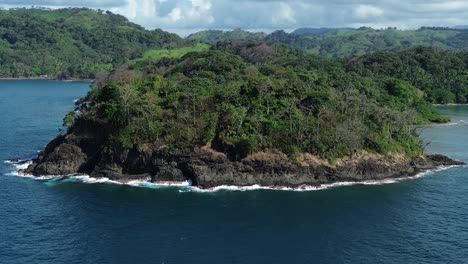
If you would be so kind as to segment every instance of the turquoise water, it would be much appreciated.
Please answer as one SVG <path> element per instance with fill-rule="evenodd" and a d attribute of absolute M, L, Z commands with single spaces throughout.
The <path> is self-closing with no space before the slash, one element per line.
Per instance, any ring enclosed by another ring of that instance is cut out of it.
<path fill-rule="evenodd" d="M 468 168 L 459 167 L 433 173 L 421 178 L 391 184 L 367 186 L 360 185 L 305 192 L 259 190 L 242 192 L 222 191 L 209 193 L 187 192 L 177 188 L 144 188 L 111 184 L 88 184 L 73 180 L 36 180 L 9 175 L 15 168 L 10 164 L 0 163 L 0 263 L 270 263 L 467 263 L 468 256 Z M 73 101 L 86 93 L 89 83 L 41 81 L 0 81 L 0 160 L 18 157 L 31 157 L 59 132 L 62 117 L 73 108 Z M 431 140 L 428 150 L 468 161 L 468 123 L 468 107 L 443 107 L 441 111 L 453 117 L 453 124 L 435 126 L 424 131 L 424 137 Z"/>

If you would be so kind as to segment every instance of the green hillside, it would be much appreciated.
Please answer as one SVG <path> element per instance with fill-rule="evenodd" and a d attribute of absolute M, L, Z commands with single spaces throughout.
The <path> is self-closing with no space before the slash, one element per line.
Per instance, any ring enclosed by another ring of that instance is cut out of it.
<path fill-rule="evenodd" d="M 257 33 L 237 29 L 230 31 L 214 30 L 210 30 L 202 31 L 192 34 L 187 37 L 187 40 L 197 41 L 211 44 L 215 44 L 216 42 L 223 41 L 247 40 L 255 40 L 260 41 L 264 39 L 267 35 L 267 34 L 261 32 Z"/>
<path fill-rule="evenodd" d="M 419 88 L 427 94 L 427 98 L 430 102 L 443 104 L 452 103 L 468 103 L 468 52 L 443 51 L 435 48 L 429 48 L 420 47 L 409 49 L 399 52 L 378 52 L 350 60 L 347 65 L 348 69 L 360 75 L 376 79 L 391 76 L 407 82 Z"/>
<path fill-rule="evenodd" d="M 379 30 L 365 27 L 357 29 L 344 28 L 338 29 L 299 29 L 290 34 L 283 31 L 277 31 L 267 35 L 238 30 L 236 31 L 203 31 L 189 36 L 188 39 L 213 44 L 219 41 L 240 40 L 257 40 L 271 42 L 278 42 L 286 44 L 290 46 L 307 49 L 310 53 L 332 57 L 342 58 L 363 55 L 378 51 L 394 51 L 418 46 L 435 47 L 445 49 L 468 49 L 468 30 L 445 28 L 430 28 L 424 27 L 417 30 L 399 30 L 395 28 L 391 28 Z"/>
<path fill-rule="evenodd" d="M 434 109 L 422 87 L 416 82 L 398 78 L 395 72 L 385 72 L 366 64 L 369 58 L 346 62 L 312 55 L 285 45 L 238 41 L 234 42 L 220 42 L 207 51 L 189 53 L 179 58 L 155 59 L 149 58 L 127 65 L 96 84 L 85 99 L 79 102 L 89 102 L 89 109 L 79 116 L 69 116 L 65 120 L 72 131 L 97 131 L 105 138 L 107 146 L 113 149 L 152 148 L 164 153 L 191 153 L 194 148 L 207 145 L 237 161 L 252 153 L 274 148 L 286 153 L 293 159 L 297 153 L 307 152 L 332 160 L 363 150 L 381 153 L 405 153 L 409 155 L 420 155 L 423 150 L 417 131 L 418 126 L 427 122 L 448 122 L 447 118 L 439 115 Z M 423 51 L 415 50 L 405 53 L 391 53 L 382 57 L 381 64 L 385 65 L 406 56 L 417 59 Z M 443 53 L 437 50 L 424 50 L 428 57 L 433 57 L 430 67 L 434 67 L 443 61 Z M 427 84 L 434 86 L 438 73 L 429 71 Z M 420 66 L 416 64 L 408 64 L 409 71 L 417 71 Z M 454 78 L 459 78 L 463 72 L 454 72 Z M 455 63 L 451 68 L 464 67 Z"/>
<path fill-rule="evenodd" d="M 50 10 L 42 9 L 20 9 L 0 10 L 0 77 L 33 77 L 43 75 L 58 78 L 93 78 L 99 70 L 112 70 L 114 66 L 135 58 L 141 57 L 146 50 L 152 49 L 176 47 L 182 44 L 183 40 L 176 35 L 158 29 L 150 31 L 130 22 L 122 16 L 111 13 L 82 8 L 71 8 L 67 9 Z"/>
<path fill-rule="evenodd" d="M 71 131 L 96 132 L 109 149 L 129 150 L 135 147 L 156 149 L 161 153 L 175 152 L 189 154 L 197 147 L 209 146 L 234 160 L 240 160 L 250 154 L 271 149 L 278 149 L 293 159 L 297 154 L 306 152 L 331 160 L 351 155 L 361 150 L 379 153 L 402 153 L 412 157 L 422 154 L 423 149 L 417 133 L 419 127 L 430 122 L 447 122 L 448 118 L 440 115 L 433 108 L 432 103 L 468 103 L 468 78 L 467 31 L 442 28 L 422 28 L 416 31 L 401 31 L 393 28 L 378 30 L 367 28 L 353 29 L 301 30 L 301 34 L 290 34 L 280 31 L 268 35 L 237 30 L 229 32 L 219 31 L 205 31 L 194 34 L 184 40 L 176 35 L 159 30 L 146 30 L 121 16 L 109 12 L 73 8 L 54 10 L 32 9 L 0 10 L 0 77 L 36 77 L 46 75 L 51 78 L 95 78 L 93 88 L 85 99 L 78 101 L 79 114 L 72 110 L 63 121 Z"/>
<path fill-rule="evenodd" d="M 330 57 L 343 58 L 368 54 L 379 51 L 394 51 L 419 46 L 437 47 L 446 50 L 466 50 L 468 45 L 468 30 L 444 28 L 424 28 L 414 31 L 405 31 L 392 28 L 377 30 L 369 28 L 351 29 L 301 29 L 291 34 L 281 31 L 277 31 L 269 35 L 262 33 L 254 33 L 237 29 L 232 31 L 209 30 L 191 34 L 185 41 L 176 35 L 158 29 L 149 30 L 128 21 L 125 17 L 108 12 L 83 8 L 71 8 L 54 10 L 44 9 L 23 9 L 0 10 L 0 77 L 33 77 L 46 76 L 50 78 L 94 78 L 97 72 L 104 70 L 109 71 L 118 65 L 144 58 L 178 58 L 192 51 L 199 52 L 210 48 L 205 43 L 212 45 L 225 41 L 238 41 L 277 42 L 304 49 L 309 53 Z"/>
<path fill-rule="evenodd" d="M 210 45 L 203 43 L 194 43 L 194 44 L 177 48 L 167 49 L 154 49 L 148 50 L 143 54 L 142 58 L 136 59 L 138 60 L 142 60 L 149 59 L 158 60 L 164 58 L 179 58 L 191 52 L 200 52 L 208 50 L 210 47 Z"/>

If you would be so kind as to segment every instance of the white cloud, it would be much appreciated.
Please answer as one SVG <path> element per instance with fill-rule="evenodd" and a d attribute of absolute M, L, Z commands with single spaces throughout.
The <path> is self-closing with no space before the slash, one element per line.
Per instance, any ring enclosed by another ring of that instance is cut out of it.
<path fill-rule="evenodd" d="M 171 21 L 176 22 L 180 20 L 181 18 L 182 20 L 182 13 L 181 9 L 176 7 L 177 8 L 171 9 L 173 10 L 169 13 L 168 17 L 169 15 L 170 20 L 173 20 Z"/>
<path fill-rule="evenodd" d="M 451 11 L 464 11 L 462 10 L 468 11 L 468 1 L 445 1 L 447 2 L 433 3 L 421 3 L 419 6 L 419 12 L 429 12 L 435 10 L 440 11 L 438 12 Z"/>
<path fill-rule="evenodd" d="M 369 5 L 360 5 L 356 7 L 354 11 L 354 15 L 358 18 L 363 19 L 375 18 L 383 16 L 384 12 L 383 10 L 377 7 Z"/>
<path fill-rule="evenodd" d="M 110 9 L 112 12 L 117 13 L 123 15 L 132 20 L 136 18 L 138 9 L 138 5 L 137 0 L 128 0 L 128 2 L 126 6 L 124 7 L 115 7 Z"/>
<path fill-rule="evenodd" d="M 191 0 L 191 8 L 185 11 L 184 18 L 189 21 L 194 22 L 206 22 L 210 24 L 214 22 L 214 18 L 211 13 L 211 9 L 212 5 L 210 0 Z"/>
<path fill-rule="evenodd" d="M 153 16 L 156 12 L 156 3 L 153 1 L 155 0 L 143 0 L 142 3 L 142 12 L 143 16 L 148 17 L 149 17 Z"/>
<path fill-rule="evenodd" d="M 291 24 L 296 23 L 295 14 L 294 10 L 287 4 L 282 2 L 279 4 L 279 8 L 277 13 L 273 14 L 272 21 L 273 24 Z"/>
<path fill-rule="evenodd" d="M 199 10 L 201 12 L 206 12 L 210 10 L 212 6 L 211 1 L 209 0 L 191 0 L 193 8 Z"/>
<path fill-rule="evenodd" d="M 185 34 L 202 29 L 230 29 L 234 28 L 253 29 L 263 29 L 269 31 L 277 29 L 286 29 L 302 27 L 350 27 L 363 25 L 381 27 L 417 28 L 423 26 L 451 26 L 461 24 L 468 25 L 468 0 L 380 0 L 376 1 L 368 0 L 329 0 L 325 1 L 315 0 L 0 0 L 0 6 L 5 8 L 16 7 L 44 6 L 55 8 L 67 6 L 98 8 L 124 15 L 134 22 L 150 29 L 161 28 Z"/>
<path fill-rule="evenodd" d="M 154 28 L 158 27 L 162 28 L 185 27 L 192 27 L 196 26 L 203 27 L 216 22 L 211 12 L 212 5 L 210 0 L 171 1 L 165 0 L 128 0 L 128 4 L 123 7 L 112 8 L 111 11 L 121 14 L 128 17 L 133 21 L 149 28 Z M 172 7 L 165 13 L 159 13 L 159 9 L 168 6 Z"/>

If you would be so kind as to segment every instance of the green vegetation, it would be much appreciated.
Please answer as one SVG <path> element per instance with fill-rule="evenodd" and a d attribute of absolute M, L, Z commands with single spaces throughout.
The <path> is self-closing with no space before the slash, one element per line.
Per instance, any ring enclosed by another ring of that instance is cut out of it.
<path fill-rule="evenodd" d="M 191 45 L 178 48 L 170 49 L 161 49 L 149 50 L 144 53 L 142 58 L 136 60 L 141 60 L 150 59 L 159 60 L 163 58 L 179 58 L 191 52 L 200 52 L 209 50 L 210 46 L 210 45 L 203 43 L 195 43 Z"/>
<path fill-rule="evenodd" d="M 68 127 L 72 125 L 74 121 L 76 116 L 76 112 L 74 111 L 70 111 L 63 119 L 63 125 L 64 127 Z"/>
<path fill-rule="evenodd" d="M 340 29 L 299 29 L 290 34 L 283 31 L 276 31 L 269 35 L 248 32 L 239 30 L 230 32 L 216 31 L 203 31 L 189 36 L 188 39 L 213 44 L 220 41 L 239 40 L 254 40 L 270 42 L 278 42 L 286 44 L 292 47 L 307 49 L 310 53 L 329 57 L 344 58 L 363 55 L 378 51 L 394 51 L 418 46 L 435 47 L 445 49 L 468 49 L 468 30 L 444 28 L 432 28 L 424 27 L 418 30 L 399 30 L 395 28 L 391 28 L 380 30 L 365 27 L 357 29 L 342 28 Z"/>
<path fill-rule="evenodd" d="M 262 41 L 267 35 L 267 34 L 260 32 L 257 33 L 236 29 L 231 31 L 211 30 L 202 31 L 192 34 L 187 37 L 188 40 L 208 43 L 210 44 L 214 44 L 217 42 L 222 41 L 249 40 Z"/>
<path fill-rule="evenodd" d="M 361 149 L 381 153 L 405 153 L 409 155 L 419 155 L 423 152 L 417 132 L 417 127 L 430 121 L 447 121 L 436 113 L 422 90 L 407 81 L 395 78 L 391 74 L 384 76 L 379 74 L 362 76 L 349 66 L 354 63 L 327 59 L 308 54 L 279 44 L 223 42 L 207 51 L 187 54 L 180 58 L 149 59 L 138 61 L 119 69 L 113 74 L 105 78 L 106 82 L 98 80 L 86 99 L 92 106 L 77 118 L 70 130 L 88 130 L 94 126 L 107 140 L 109 146 L 127 149 L 146 146 L 163 151 L 189 153 L 195 148 L 210 143 L 213 148 L 224 153 L 233 160 L 239 160 L 252 153 L 267 149 L 278 149 L 294 158 L 299 152 L 308 152 L 330 160 L 349 155 Z"/>
<path fill-rule="evenodd" d="M 348 68 L 360 75 L 376 79 L 383 78 L 390 76 L 403 80 L 425 92 L 428 100 L 432 103 L 446 104 L 449 103 L 468 103 L 468 52 L 457 52 L 443 51 L 433 48 L 426 48 L 420 47 L 396 53 L 392 52 L 382 52 L 371 54 L 352 60 L 348 64 Z"/>
<path fill-rule="evenodd" d="M 268 35 L 264 33 L 254 33 L 238 29 L 232 31 L 210 30 L 191 34 L 185 41 L 176 35 L 159 30 L 146 30 L 140 26 L 130 22 L 122 16 L 100 10 L 94 10 L 83 8 L 72 8 L 53 10 L 35 8 L 31 9 L 21 9 L 0 10 L 0 77 L 30 77 L 69 78 L 94 78 L 99 71 L 112 71 L 116 66 L 132 61 L 151 58 L 157 59 L 182 57 L 189 52 L 198 52 L 208 50 L 206 43 L 214 45 L 218 42 L 242 41 L 277 42 L 293 47 L 305 49 L 308 53 L 330 57 L 341 58 L 364 55 L 378 51 L 393 51 L 418 46 L 437 47 L 446 50 L 468 48 L 468 30 L 462 29 L 434 28 L 424 28 L 414 31 L 405 31 L 392 28 L 377 30 L 369 28 L 351 29 L 301 29 L 289 34 L 281 30 Z"/>
<path fill-rule="evenodd" d="M 17 77 L 94 78 L 96 83 L 85 99 L 80 101 L 80 112 L 70 112 L 62 121 L 69 130 L 90 132 L 94 128 L 107 142 L 109 147 L 128 149 L 136 147 L 149 147 L 168 152 L 191 153 L 194 148 L 210 144 L 215 150 L 225 153 L 231 160 L 239 160 L 252 153 L 268 149 L 278 149 L 293 158 L 299 153 L 306 152 L 332 160 L 363 150 L 380 153 L 404 153 L 417 156 L 423 152 L 417 132 L 418 127 L 429 122 L 447 122 L 448 118 L 440 115 L 433 108 L 432 103 L 468 103 L 468 72 L 467 31 L 441 28 L 425 28 L 415 31 L 402 31 L 394 29 L 376 30 L 370 28 L 301 30 L 292 35 L 281 31 L 268 35 L 237 30 L 229 32 L 207 31 L 196 33 L 184 41 L 176 35 L 159 30 L 148 31 L 121 16 L 108 12 L 74 8 L 56 10 L 30 9 L 0 10 L 0 77 Z"/>
<path fill-rule="evenodd" d="M 312 53 L 332 57 L 344 57 L 359 56 L 378 51 L 394 51 L 418 46 L 435 47 L 445 49 L 461 49 L 468 48 L 468 42 L 460 41 L 466 38 L 468 31 L 443 28 L 422 28 L 418 30 L 399 30 L 395 28 L 391 28 L 379 30 L 364 27 L 359 29 L 338 29 L 329 31 L 319 35 L 313 34 L 295 35 L 290 33 L 286 36 L 281 32 L 274 33 L 265 40 L 270 41 L 276 41 L 277 36 L 279 41 L 297 47 L 309 49 Z"/>
<path fill-rule="evenodd" d="M 129 60 L 141 57 L 146 50 L 151 49 L 176 47 L 184 42 L 177 35 L 168 33 L 158 29 L 150 31 L 130 22 L 122 16 L 109 12 L 97 11 L 81 8 L 72 8 L 68 9 L 51 10 L 41 9 L 20 9 L 0 10 L 0 77 L 32 77 L 45 76 L 55 78 L 94 78 L 96 73 L 102 70 L 111 70 L 117 65 L 124 63 Z"/>

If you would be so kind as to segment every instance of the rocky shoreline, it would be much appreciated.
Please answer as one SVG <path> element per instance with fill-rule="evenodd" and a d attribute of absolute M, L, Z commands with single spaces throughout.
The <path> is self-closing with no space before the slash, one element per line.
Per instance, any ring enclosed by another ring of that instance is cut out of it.
<path fill-rule="evenodd" d="M 454 103 L 449 103 L 445 104 L 432 104 L 435 106 L 468 106 L 468 104 Z"/>
<path fill-rule="evenodd" d="M 230 160 L 225 154 L 214 150 L 208 145 L 201 148 L 197 148 L 191 153 L 187 155 L 177 154 L 165 154 L 148 146 L 143 148 L 120 151 L 103 146 L 92 137 L 77 136 L 72 133 L 65 136 L 59 136 L 47 145 L 46 149 L 22 172 L 36 176 L 55 175 L 86 174 L 96 178 L 107 178 L 114 181 L 125 182 L 136 180 L 156 182 L 175 182 L 188 181 L 194 186 L 201 188 L 211 188 L 224 185 L 235 186 L 250 186 L 255 185 L 273 187 L 277 186 L 293 188 L 304 186 L 317 186 L 342 182 L 358 182 L 390 179 L 413 176 L 419 173 L 442 166 L 463 165 L 465 163 L 440 155 L 428 155 L 417 157 L 408 157 L 404 155 L 383 155 L 362 151 L 344 159 L 339 160 L 333 165 L 310 154 L 300 154 L 294 163 L 283 153 L 273 150 L 253 154 L 239 161 Z"/>

